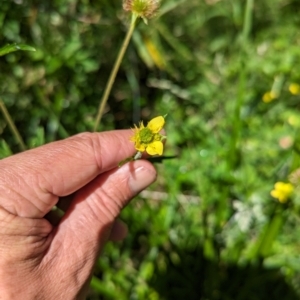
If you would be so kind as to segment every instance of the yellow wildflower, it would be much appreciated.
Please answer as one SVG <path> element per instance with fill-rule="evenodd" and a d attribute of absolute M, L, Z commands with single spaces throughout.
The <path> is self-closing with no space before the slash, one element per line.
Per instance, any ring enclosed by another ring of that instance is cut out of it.
<path fill-rule="evenodd" d="M 165 123 L 164 117 L 160 116 L 154 118 L 148 123 L 146 127 L 144 125 L 141 121 L 138 128 L 135 124 L 134 135 L 130 140 L 135 144 L 136 151 L 137 149 L 140 153 L 145 151 L 150 155 L 162 155 L 163 151 L 163 145 L 162 140 L 166 137 L 159 133 L 162 129 Z"/>
<path fill-rule="evenodd" d="M 274 185 L 274 189 L 270 192 L 271 196 L 277 199 L 278 199 L 278 201 L 282 203 L 286 203 L 288 199 L 291 195 L 293 193 L 294 187 L 291 183 L 278 182 Z"/>
<path fill-rule="evenodd" d="M 272 101 L 278 97 L 278 96 L 275 92 L 271 91 L 267 92 L 263 95 L 262 99 L 264 101 L 262 102 L 268 103 Z"/>
<path fill-rule="evenodd" d="M 295 83 L 293 83 L 289 85 L 289 90 L 291 94 L 295 95 L 299 95 L 300 93 L 300 85 Z"/>

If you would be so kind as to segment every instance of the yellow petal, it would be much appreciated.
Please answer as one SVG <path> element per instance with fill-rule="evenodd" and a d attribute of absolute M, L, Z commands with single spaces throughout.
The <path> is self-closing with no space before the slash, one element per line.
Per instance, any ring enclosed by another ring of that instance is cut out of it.
<path fill-rule="evenodd" d="M 137 136 L 135 135 L 134 135 L 130 137 L 130 141 L 135 142 L 137 140 Z"/>
<path fill-rule="evenodd" d="M 147 146 L 146 150 L 149 155 L 162 155 L 163 151 L 163 143 L 160 141 L 155 141 L 153 142 Z"/>
<path fill-rule="evenodd" d="M 146 148 L 142 143 L 141 145 L 139 141 L 136 141 L 135 145 L 135 149 L 141 152 L 143 152 L 147 149 Z"/>
<path fill-rule="evenodd" d="M 277 191 L 276 190 L 272 190 L 270 193 L 272 197 L 277 198 L 278 200 L 279 196 L 279 195 Z"/>
<path fill-rule="evenodd" d="M 294 95 L 298 95 L 300 92 L 300 85 L 295 83 L 291 83 L 293 84 L 290 84 L 289 89 L 290 93 Z"/>
<path fill-rule="evenodd" d="M 160 116 L 159 116 L 157 117 L 156 117 L 151 120 L 150 121 L 147 126 L 153 133 L 158 133 L 163 127 L 165 123 L 164 117 Z"/>
<path fill-rule="evenodd" d="M 274 189 L 270 192 L 271 196 L 278 199 L 279 201 L 279 202 L 283 203 L 287 202 L 287 201 L 291 195 L 294 189 L 293 185 L 289 183 L 279 182 L 278 182 L 274 185 Z"/>

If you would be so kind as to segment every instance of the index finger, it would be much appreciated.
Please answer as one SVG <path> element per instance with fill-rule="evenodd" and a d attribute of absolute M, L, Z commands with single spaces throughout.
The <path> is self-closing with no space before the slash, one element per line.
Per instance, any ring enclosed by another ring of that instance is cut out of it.
<path fill-rule="evenodd" d="M 71 194 L 85 185 L 101 173 L 113 168 L 117 166 L 120 161 L 136 153 L 133 146 L 129 139 L 132 134 L 132 130 L 120 130 L 100 133 L 83 133 L 64 140 L 51 143 L 7 158 L 0 161 L 0 167 L 1 171 L 0 176 L 0 205 L 7 209 L 12 213 L 19 215 L 28 216 L 26 205 L 36 206 L 36 211 L 35 215 L 43 216 L 54 205 L 59 196 L 65 196 Z"/>

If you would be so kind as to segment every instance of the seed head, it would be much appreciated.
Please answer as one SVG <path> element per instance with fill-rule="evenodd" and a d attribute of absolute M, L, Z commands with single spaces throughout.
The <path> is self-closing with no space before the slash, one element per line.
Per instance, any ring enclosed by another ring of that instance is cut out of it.
<path fill-rule="evenodd" d="M 123 9 L 126 11 L 130 11 L 135 14 L 144 19 L 144 21 L 153 17 L 156 13 L 158 9 L 160 4 L 160 0 L 123 0 Z"/>

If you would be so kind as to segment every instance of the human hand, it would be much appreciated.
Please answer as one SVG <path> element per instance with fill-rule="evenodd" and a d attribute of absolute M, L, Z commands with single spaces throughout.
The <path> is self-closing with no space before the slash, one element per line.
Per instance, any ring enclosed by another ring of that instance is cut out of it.
<path fill-rule="evenodd" d="M 120 168 L 115 168 L 121 160 L 135 153 L 133 145 L 128 142 L 132 132 L 127 130 L 98 133 L 85 133 L 15 155 L 0 161 L 0 299 L 85 299 L 95 262 L 104 245 L 109 239 L 116 240 L 122 239 L 126 234 L 126 228 L 116 221 L 117 216 L 130 199 L 154 181 L 156 177 L 155 169 L 149 162 L 142 160 L 131 162 Z M 56 205 L 66 212 L 59 222 L 54 218 L 50 208 Z"/>

